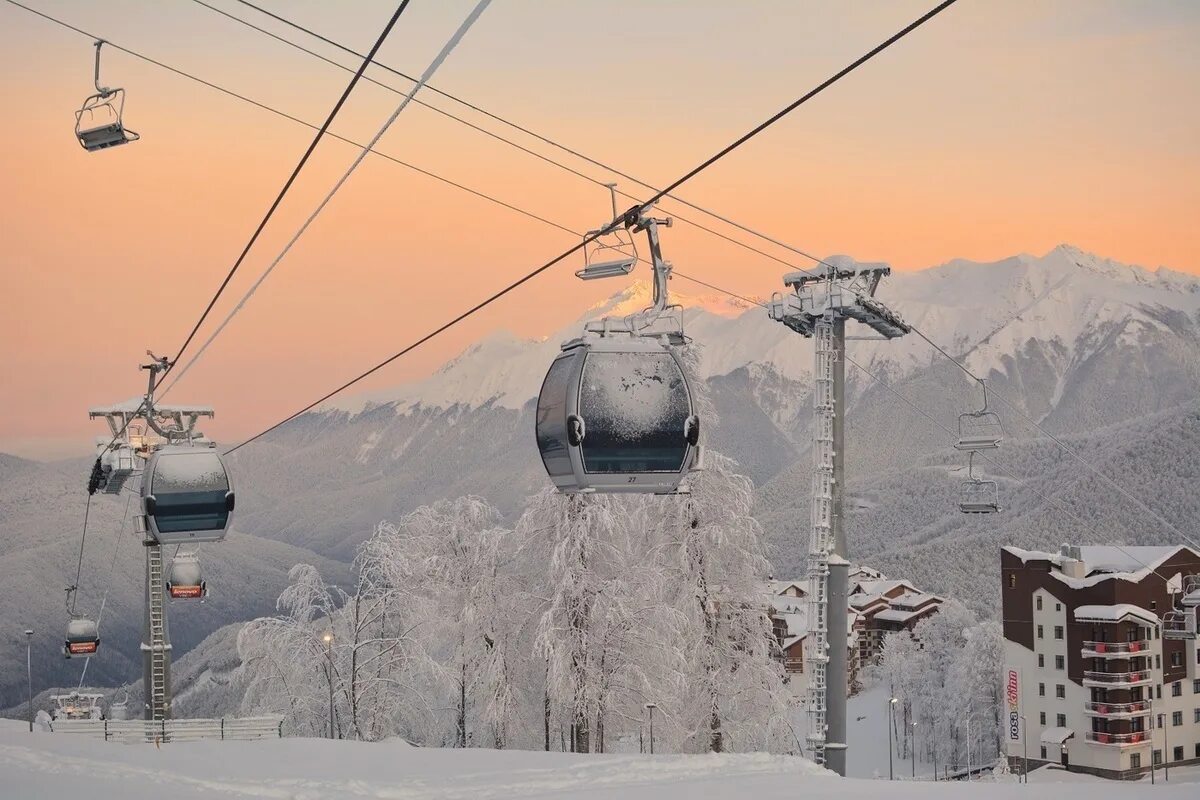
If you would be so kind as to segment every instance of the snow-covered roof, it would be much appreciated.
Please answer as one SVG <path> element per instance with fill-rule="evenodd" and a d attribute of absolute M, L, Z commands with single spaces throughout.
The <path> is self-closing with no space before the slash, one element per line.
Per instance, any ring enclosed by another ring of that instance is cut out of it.
<path fill-rule="evenodd" d="M 1062 744 L 1066 739 L 1074 737 L 1074 730 L 1064 727 L 1051 727 L 1043 730 L 1040 736 L 1040 742 L 1048 744 Z"/>
<path fill-rule="evenodd" d="M 885 621 L 905 624 L 930 612 L 931 607 L 925 607 L 915 610 L 905 610 L 894 608 L 889 608 L 879 612 L 874 615 L 874 619 Z"/>
<path fill-rule="evenodd" d="M 1075 621 L 1091 621 L 1116 622 L 1129 617 L 1134 617 L 1157 625 L 1159 620 L 1156 614 L 1141 607 L 1125 603 L 1127 604 L 1104 605 L 1086 605 L 1077 607 L 1074 611 Z"/>
<path fill-rule="evenodd" d="M 896 580 L 880 579 L 878 580 L 861 580 L 854 583 L 854 594 L 881 595 L 898 588 L 902 587 L 908 590 L 918 591 L 916 587 L 910 582 L 906 580 Z"/>
<path fill-rule="evenodd" d="M 1111 546 L 1080 546 L 1081 563 L 1089 574 L 1082 578 L 1076 578 L 1057 572 L 1050 573 L 1057 579 L 1071 588 L 1076 589 L 1088 588 L 1108 580 L 1124 580 L 1136 583 L 1150 575 L 1161 565 L 1181 551 L 1188 551 L 1200 560 L 1200 552 L 1183 545 L 1165 546 Z M 1048 561 L 1061 568 L 1064 563 L 1075 560 L 1061 554 L 1004 546 L 1004 551 L 1018 558 L 1024 563 L 1036 560 Z"/>

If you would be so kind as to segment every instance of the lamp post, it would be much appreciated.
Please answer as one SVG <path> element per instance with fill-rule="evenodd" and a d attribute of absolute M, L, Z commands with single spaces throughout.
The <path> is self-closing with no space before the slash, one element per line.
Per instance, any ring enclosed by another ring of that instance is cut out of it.
<path fill-rule="evenodd" d="M 1025 717 L 1022 715 L 1018 717 L 1021 729 L 1023 748 L 1023 763 L 1022 778 L 1026 784 L 1028 781 L 1028 750 L 1027 723 Z"/>
<path fill-rule="evenodd" d="M 887 728 L 888 736 L 889 772 L 889 780 L 894 780 L 892 730 L 892 725 L 894 718 L 894 707 L 898 702 L 898 698 L 892 696 L 888 702 L 885 723 Z"/>
<path fill-rule="evenodd" d="M 33 629 L 26 629 L 24 632 L 26 637 L 27 645 L 27 679 L 28 701 L 28 712 L 29 732 L 33 732 L 34 717 L 32 699 L 33 698 L 32 687 L 31 650 L 31 646 L 32 638 L 34 633 Z"/>
<path fill-rule="evenodd" d="M 915 780 L 916 753 L 917 747 L 916 738 L 917 722 L 913 721 L 911 724 L 912 730 L 912 776 Z"/>
<path fill-rule="evenodd" d="M 649 711 L 649 750 L 650 754 L 654 754 L 654 730 L 653 728 L 654 712 L 657 707 L 656 703 L 650 702 L 643 705 Z"/>
<path fill-rule="evenodd" d="M 322 639 L 326 646 L 327 666 L 327 681 L 329 689 L 329 731 L 328 738 L 334 739 L 334 702 L 332 664 L 332 648 L 333 636 L 332 631 L 327 631 L 322 635 Z"/>

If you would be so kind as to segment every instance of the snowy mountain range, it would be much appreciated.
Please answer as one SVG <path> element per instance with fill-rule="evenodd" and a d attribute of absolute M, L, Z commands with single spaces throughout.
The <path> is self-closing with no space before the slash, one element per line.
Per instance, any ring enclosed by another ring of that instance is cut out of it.
<path fill-rule="evenodd" d="M 957 260 L 922 271 L 894 273 L 877 295 L 1031 418 L 1056 434 L 1183 532 L 1200 531 L 1200 500 L 1194 490 L 1200 463 L 1200 279 L 1163 268 L 1153 271 L 1107 260 L 1063 244 L 1043 256 L 1019 255 L 989 264 Z M 578 333 L 582 320 L 634 311 L 648 304 L 649 287 L 635 283 L 580 316 L 580 322 L 533 342 L 499 331 L 471 347 L 424 380 L 344 399 L 309 413 L 236 454 L 232 465 L 239 475 L 239 526 L 246 559 L 224 563 L 245 604 L 180 635 L 190 645 L 226 622 L 266 610 L 289 564 L 304 559 L 333 574 L 348 563 L 376 523 L 438 499 L 478 493 L 515 518 L 526 498 L 547 483 L 532 436 L 534 398 L 560 342 Z M 848 527 L 853 555 L 938 593 L 959 597 L 990 616 L 998 580 L 997 552 L 1002 543 L 1055 550 L 1061 542 L 1160 544 L 1180 537 L 1069 458 L 1011 408 L 992 399 L 1006 426 L 1006 445 L 981 471 L 999 481 L 1003 513 L 984 518 L 963 516 L 954 506 L 965 460 L 948 445 L 959 414 L 980 405 L 979 387 L 917 335 L 889 342 L 851 341 L 848 356 L 902 394 L 905 401 L 848 364 Z M 758 487 L 756 514 L 767 532 L 777 575 L 800 575 L 807 541 L 811 344 L 742 300 L 671 292 L 684 307 L 686 333 L 703 348 L 703 373 L 720 421 L 705 426 L 710 446 L 738 460 Z M 35 467 L 0 462 L 0 520 L 29 527 L 27 548 L 6 551 L 0 588 L 28 572 L 43 586 L 59 587 L 77 524 L 77 480 L 87 467 L 60 468 L 72 478 L 30 495 L 28 481 L 57 465 Z M 36 601 L 39 615 L 61 618 L 62 601 L 46 591 Z M 0 596 L 3 621 L 18 625 L 22 601 Z M 123 635 L 136 649 L 136 596 L 123 601 L 134 622 Z M 49 517 L 33 512 L 39 504 L 63 506 Z M 135 664 L 117 669 L 127 681 L 138 677 Z"/>

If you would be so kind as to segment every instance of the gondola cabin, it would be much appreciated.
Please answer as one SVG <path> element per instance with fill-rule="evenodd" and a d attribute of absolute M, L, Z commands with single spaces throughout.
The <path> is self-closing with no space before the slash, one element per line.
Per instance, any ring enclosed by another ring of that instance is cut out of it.
<path fill-rule="evenodd" d="M 561 492 L 644 493 L 667 494 L 677 492 L 682 478 L 695 466 L 699 455 L 699 420 L 695 414 L 692 394 L 682 367 L 674 351 L 653 338 L 619 335 L 615 336 L 585 336 L 565 343 L 559 356 L 551 364 L 539 394 L 536 418 L 536 439 L 545 469 Z"/>
<path fill-rule="evenodd" d="M 195 553 L 180 553 L 173 559 L 166 587 L 169 597 L 173 600 L 195 599 L 202 600 L 207 596 L 207 586 L 202 577 L 201 565 Z"/>
<path fill-rule="evenodd" d="M 147 530 L 159 544 L 168 545 L 219 541 L 223 539 L 230 524 L 234 508 L 234 494 L 228 473 L 218 452 L 212 447 L 172 445 L 157 449 L 147 462 L 142 483 L 142 500 Z"/>
<path fill-rule="evenodd" d="M 64 646 L 64 654 L 67 659 L 73 656 L 89 656 L 95 654 L 98 650 L 100 641 L 96 622 L 90 619 L 81 617 L 74 617 L 69 621 Z"/>

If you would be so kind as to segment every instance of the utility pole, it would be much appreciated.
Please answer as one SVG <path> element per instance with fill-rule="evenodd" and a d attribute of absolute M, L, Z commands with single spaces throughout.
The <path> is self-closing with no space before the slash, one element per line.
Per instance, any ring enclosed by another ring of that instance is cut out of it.
<path fill-rule="evenodd" d="M 24 632 L 26 637 L 27 645 L 27 688 L 28 706 L 27 710 L 29 726 L 29 732 L 32 733 L 34 720 L 33 707 L 33 703 L 31 657 L 31 646 L 32 638 L 34 633 L 33 629 L 26 629 Z"/>
<path fill-rule="evenodd" d="M 656 703 L 646 703 L 645 706 L 649 713 L 649 752 L 652 756 L 654 753 L 654 730 L 653 726 L 654 718 L 654 712 L 657 707 Z"/>
<path fill-rule="evenodd" d="M 915 781 L 916 754 L 917 750 L 916 736 L 917 726 L 917 722 L 913 721 L 911 725 L 912 729 L 912 776 Z"/>
<path fill-rule="evenodd" d="M 814 342 L 812 515 L 807 567 L 810 589 L 809 633 L 805 655 L 809 686 L 806 700 L 809 722 L 807 740 L 814 761 L 842 775 L 846 775 L 846 702 L 848 687 L 848 619 L 847 596 L 849 564 L 843 510 L 845 475 L 845 322 L 852 318 L 874 330 L 880 339 L 894 339 L 912 330 L 900 317 L 874 298 L 876 287 L 891 268 L 884 265 L 856 265 L 847 260 L 844 267 L 823 262 L 816 271 L 786 273 L 784 283 L 794 291 L 775 295 L 768 305 L 769 316 Z"/>

